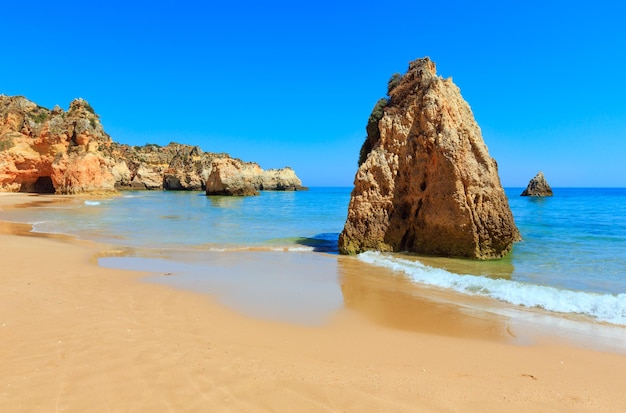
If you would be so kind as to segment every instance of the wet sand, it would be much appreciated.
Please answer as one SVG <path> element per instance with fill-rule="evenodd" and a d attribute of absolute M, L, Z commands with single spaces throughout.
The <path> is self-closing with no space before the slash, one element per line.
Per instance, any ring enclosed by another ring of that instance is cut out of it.
<path fill-rule="evenodd" d="M 369 272 L 353 258 L 339 257 L 335 265 L 336 282 L 344 303 L 315 325 L 253 317 L 227 303 L 221 303 L 219 294 L 197 293 L 164 283 L 146 282 L 144 273 L 98 267 L 95 258 L 111 251 L 110 247 L 59 236 L 31 236 L 27 224 L 0 224 L 0 405 L 3 411 L 131 412 L 156 411 L 230 411 L 481 412 L 521 411 L 626 412 L 626 354 L 584 347 L 580 343 L 537 332 L 512 316 L 474 310 L 483 304 L 472 300 L 460 306 L 451 305 L 444 292 L 426 296 L 401 279 Z M 25 195 L 0 195 L 0 208 L 33 200 Z"/>

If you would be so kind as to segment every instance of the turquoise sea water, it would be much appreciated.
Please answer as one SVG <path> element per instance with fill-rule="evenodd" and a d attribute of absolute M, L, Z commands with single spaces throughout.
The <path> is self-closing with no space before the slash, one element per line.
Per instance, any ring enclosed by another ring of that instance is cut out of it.
<path fill-rule="evenodd" d="M 236 260 L 244 255 L 226 254 L 234 251 L 243 254 L 253 251 L 280 251 L 291 256 L 294 270 L 306 273 L 308 269 L 332 267 L 339 233 L 344 226 L 351 188 L 313 188 L 303 192 L 263 192 L 260 196 L 243 198 L 207 197 L 202 193 L 178 192 L 124 192 L 122 196 L 109 199 L 91 200 L 0 212 L 1 220 L 33 223 L 33 231 L 70 234 L 80 238 L 157 251 L 179 251 L 165 259 L 128 257 L 121 265 L 134 269 L 159 267 L 163 271 L 195 273 L 198 278 L 223 261 Z M 363 253 L 358 258 L 363 264 L 389 268 L 419 284 L 454 290 L 465 294 L 486 296 L 515 305 L 540 308 L 555 313 L 581 314 L 596 320 L 626 326 L 626 189 L 556 188 L 553 198 L 537 198 L 519 197 L 523 188 L 508 188 L 507 192 L 511 208 L 523 239 L 504 260 L 489 262 L 438 259 L 399 254 Z M 336 292 L 316 288 L 314 282 L 304 287 L 311 293 L 301 295 L 301 299 L 341 301 Z M 279 282 L 272 283 L 267 277 L 253 288 L 278 288 Z M 266 266 L 269 274 L 272 262 L 258 261 L 246 270 L 254 271 L 254 265 Z M 224 262 L 221 267 L 227 272 L 229 267 Z M 235 281 L 228 288 L 238 288 Z M 100 265 L 111 265 L 104 259 Z"/>

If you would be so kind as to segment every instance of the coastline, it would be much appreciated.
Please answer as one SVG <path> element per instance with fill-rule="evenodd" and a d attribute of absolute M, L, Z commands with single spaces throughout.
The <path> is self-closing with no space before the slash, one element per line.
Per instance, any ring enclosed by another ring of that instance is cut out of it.
<path fill-rule="evenodd" d="M 216 302 L 216 297 L 141 281 L 146 274 L 98 267 L 95 258 L 106 246 L 55 235 L 24 236 L 28 225 L 4 223 L 0 235 L 2 263 L 0 298 L 0 404 L 8 411 L 194 411 L 464 411 L 597 411 L 616 412 L 625 410 L 626 355 L 572 346 L 547 335 L 527 346 L 511 341 L 497 316 L 481 318 L 440 303 L 416 300 L 400 281 L 384 281 L 357 274 L 354 260 L 339 258 L 340 282 L 346 304 L 321 325 L 315 327 L 248 318 Z M 36 199 L 24 194 L 0 196 L 0 208 Z"/>

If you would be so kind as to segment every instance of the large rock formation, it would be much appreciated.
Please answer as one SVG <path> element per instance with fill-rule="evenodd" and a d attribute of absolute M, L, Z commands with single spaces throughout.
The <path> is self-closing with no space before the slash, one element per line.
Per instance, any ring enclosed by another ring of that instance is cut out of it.
<path fill-rule="evenodd" d="M 80 98 L 71 102 L 68 112 L 56 107 L 51 112 L 22 97 L 11 97 L 0 95 L 0 190 L 8 191 L 72 193 L 114 190 L 115 180 L 111 172 L 112 160 L 102 155 L 101 148 L 111 144 L 111 139 L 104 131 L 97 116 L 89 104 Z"/>
<path fill-rule="evenodd" d="M 132 146 L 115 143 L 103 129 L 98 116 L 84 99 L 76 99 L 71 103 L 68 112 L 57 106 L 52 111 L 39 106 L 23 97 L 0 96 L 0 191 L 57 193 L 66 194 L 111 191 L 123 189 L 205 190 L 207 181 L 212 170 L 214 161 L 228 159 L 230 163 L 244 169 L 250 164 L 223 154 L 203 152 L 199 147 L 173 143 L 163 147 L 158 145 Z M 257 164 L 250 173 L 257 175 L 250 178 L 256 190 L 302 189 L 301 183 L 291 168 L 263 171 Z"/>
<path fill-rule="evenodd" d="M 543 173 L 540 171 L 535 177 L 530 180 L 528 185 L 526 189 L 521 193 L 521 196 L 529 196 L 538 197 L 553 196 L 553 192 L 550 186 L 547 182 Z"/>
<path fill-rule="evenodd" d="M 339 239 L 339 251 L 347 255 L 368 250 L 395 251 L 408 251 L 433 255 L 491 259 L 503 257 L 520 237 L 499 179 L 496 162 L 490 157 L 470 108 L 451 79 L 443 79 L 436 75 L 435 65 L 428 57 L 411 62 L 405 76 L 394 75 L 389 84 L 389 99 L 378 101 L 368 123 L 368 136 L 361 152 L 360 165 L 356 175 L 346 223 Z"/>
<path fill-rule="evenodd" d="M 228 156 L 229 155 L 203 152 L 199 147 L 175 143 L 171 143 L 165 146 L 150 144 L 143 146 L 131 146 L 123 144 L 113 143 L 108 155 L 118 161 L 116 185 L 116 189 L 155 189 L 178 190 L 204 190 L 206 181 L 211 168 L 211 164 L 214 159 Z"/>

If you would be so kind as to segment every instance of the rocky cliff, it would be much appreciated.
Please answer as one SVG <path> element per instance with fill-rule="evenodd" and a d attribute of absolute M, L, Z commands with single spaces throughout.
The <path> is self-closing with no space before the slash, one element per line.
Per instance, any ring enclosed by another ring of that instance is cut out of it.
<path fill-rule="evenodd" d="M 107 155 L 116 161 L 116 167 L 113 171 L 116 181 L 116 189 L 155 189 L 178 190 L 203 190 L 214 159 L 228 157 L 228 155 L 205 152 L 197 146 L 193 146 L 175 143 L 171 143 L 165 146 L 150 144 L 143 146 L 131 146 L 123 144 L 113 143 L 107 150 Z"/>
<path fill-rule="evenodd" d="M 117 143 L 104 131 L 98 116 L 90 105 L 83 99 L 74 100 L 66 112 L 57 106 L 51 111 L 24 98 L 0 95 L 0 191 L 54 193 L 68 194 L 94 192 L 104 192 L 127 189 L 204 190 L 215 161 L 227 159 L 234 165 L 253 165 L 223 154 L 204 152 L 199 147 L 173 143 L 163 147 L 157 145 L 131 146 Z M 303 189 L 301 182 L 291 168 L 264 171 L 255 163 L 254 190 Z M 282 179 L 274 179 L 276 174 Z"/>
<path fill-rule="evenodd" d="M 366 250 L 407 251 L 435 255 L 487 259 L 500 258 L 509 252 L 512 246 L 520 237 L 499 179 L 496 162 L 490 156 L 469 106 L 463 99 L 457 86 L 449 79 L 443 79 L 436 75 L 435 65 L 428 57 L 411 62 L 407 73 L 403 76 L 395 75 L 389 83 L 388 98 L 378 102 L 368 122 L 368 136 L 363 146 L 349 206 L 347 221 L 339 239 L 339 251 L 346 254 L 358 253 Z"/>
<path fill-rule="evenodd" d="M 111 144 L 111 139 L 104 131 L 98 117 L 88 103 L 80 98 L 71 103 L 68 111 L 64 111 L 57 106 L 52 110 L 45 109 L 22 97 L 9 97 L 0 95 L 0 190 L 9 191 L 72 193 L 113 190 L 116 181 L 111 173 L 112 160 L 103 156 L 101 149 Z"/>
<path fill-rule="evenodd" d="M 533 196 L 538 197 L 553 196 L 553 192 L 550 186 L 547 182 L 543 173 L 540 171 L 537 175 L 530 180 L 528 185 L 526 189 L 521 193 L 521 196 Z"/>

